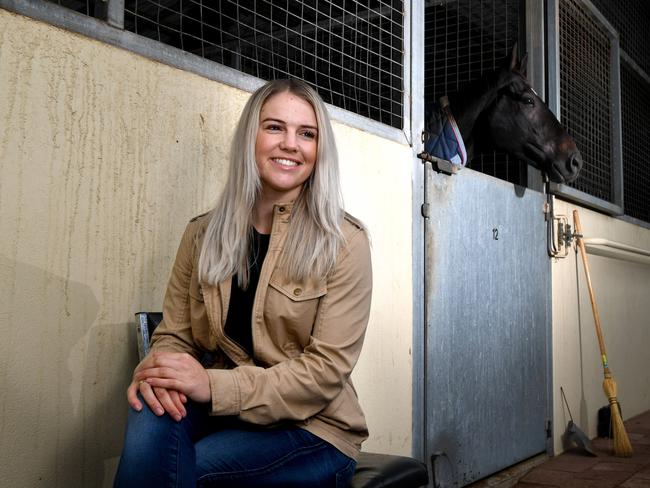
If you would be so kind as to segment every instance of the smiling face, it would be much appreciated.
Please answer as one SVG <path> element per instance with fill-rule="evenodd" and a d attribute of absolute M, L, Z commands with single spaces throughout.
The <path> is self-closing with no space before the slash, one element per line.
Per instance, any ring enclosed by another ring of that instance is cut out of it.
<path fill-rule="evenodd" d="M 303 184 L 313 172 L 316 162 L 318 143 L 318 127 L 316 115 L 310 103 L 288 91 L 275 94 L 268 98 L 261 109 L 255 148 L 256 161 L 262 185 L 262 197 L 275 203 L 288 202 L 296 199 L 300 193 Z"/>

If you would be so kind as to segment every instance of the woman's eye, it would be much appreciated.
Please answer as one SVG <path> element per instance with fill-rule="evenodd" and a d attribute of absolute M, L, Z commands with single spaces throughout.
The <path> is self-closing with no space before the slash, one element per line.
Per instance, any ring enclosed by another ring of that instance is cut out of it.
<path fill-rule="evenodd" d="M 273 122 L 269 122 L 262 124 L 262 126 L 263 130 L 271 132 L 277 132 L 283 130 L 283 126 L 281 124 Z"/>
<path fill-rule="evenodd" d="M 308 130 L 301 132 L 301 134 L 302 136 L 308 139 L 315 139 L 316 137 L 316 132 Z"/>

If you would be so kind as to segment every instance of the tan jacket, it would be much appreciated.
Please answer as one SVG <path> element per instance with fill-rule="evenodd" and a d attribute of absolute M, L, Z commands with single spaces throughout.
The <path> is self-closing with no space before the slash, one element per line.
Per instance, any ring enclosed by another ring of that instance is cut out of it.
<path fill-rule="evenodd" d="M 291 204 L 275 206 L 269 248 L 261 271 L 253 307 L 252 330 L 255 361 L 224 333 L 232 280 L 228 279 L 216 286 L 199 284 L 197 268 L 201 242 L 210 215 L 198 216 L 188 224 L 179 247 L 163 305 L 163 320 L 152 336 L 152 350 L 186 351 L 199 359 L 207 351 L 215 356 L 214 365 L 208 368 L 212 400 L 212 415 L 234 415 L 244 421 L 261 425 L 290 421 L 327 441 L 352 458 L 356 458 L 362 442 L 368 437 L 367 427 L 350 376 L 360 354 L 369 315 L 372 283 L 369 241 L 360 224 L 347 215 L 342 226 L 346 244 L 339 254 L 334 271 L 327 279 L 298 283 L 286 278 L 278 264 L 289 225 Z"/>

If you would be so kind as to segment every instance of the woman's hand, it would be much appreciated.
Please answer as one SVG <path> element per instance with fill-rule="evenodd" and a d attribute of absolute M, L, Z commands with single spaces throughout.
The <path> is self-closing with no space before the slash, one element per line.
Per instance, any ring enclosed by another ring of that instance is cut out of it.
<path fill-rule="evenodd" d="M 141 392 L 148 390 L 144 384 L 151 386 L 155 392 L 162 389 L 167 392 L 175 391 L 197 402 L 210 402 L 211 394 L 208 374 L 204 367 L 193 357 L 186 353 L 164 352 L 152 352 L 136 369 L 134 373 L 134 382 L 139 383 Z M 176 403 L 172 397 L 171 402 L 176 407 Z"/>
<path fill-rule="evenodd" d="M 185 395 L 174 390 L 167 390 L 163 388 L 153 388 L 145 382 L 133 381 L 127 391 L 127 396 L 129 403 L 135 410 L 140 411 L 143 407 L 137 396 L 138 390 L 149 407 L 156 415 L 161 416 L 166 412 L 178 422 L 187 415 L 184 405 L 187 401 Z"/>
<path fill-rule="evenodd" d="M 187 413 L 184 405 L 187 401 L 187 397 L 184 394 L 174 390 L 167 390 L 163 388 L 155 388 L 141 380 L 137 380 L 135 376 L 140 370 L 153 367 L 153 358 L 148 356 L 135 368 L 133 379 L 127 390 L 127 400 L 131 407 L 137 411 L 141 411 L 143 406 L 137 395 L 138 391 L 149 407 L 156 415 L 161 416 L 166 412 L 173 418 L 179 422 Z"/>

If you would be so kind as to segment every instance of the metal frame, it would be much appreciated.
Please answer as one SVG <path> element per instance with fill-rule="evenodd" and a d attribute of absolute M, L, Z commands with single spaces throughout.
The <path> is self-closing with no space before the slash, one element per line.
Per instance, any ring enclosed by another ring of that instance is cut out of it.
<path fill-rule="evenodd" d="M 606 29 L 612 43 L 612 47 L 610 60 L 612 80 L 610 87 L 612 99 L 612 163 L 611 186 L 613 203 L 593 196 L 564 184 L 551 183 L 550 188 L 553 194 L 557 195 L 594 209 L 602 211 L 613 216 L 619 216 L 624 214 L 623 203 L 622 131 L 621 105 L 620 98 L 620 49 L 618 35 L 612 26 L 593 5 L 589 0 L 578 0 Z M 561 122 L 560 103 L 559 30 L 559 0 L 548 0 L 547 9 L 547 21 L 548 83 L 549 89 L 548 98 L 549 108 Z"/>
<path fill-rule="evenodd" d="M 406 142 L 413 147 L 415 141 L 419 140 L 419 138 L 413 139 L 413 125 L 414 127 L 413 114 L 420 113 L 414 109 L 413 105 L 415 97 L 412 91 L 413 66 L 418 66 L 417 63 L 413 63 L 412 55 L 413 43 L 414 40 L 412 30 L 413 21 L 414 21 L 412 14 L 413 8 L 412 2 L 408 0 L 404 0 L 403 44 L 404 48 L 403 67 L 403 132 Z"/>
<path fill-rule="evenodd" d="M 546 61 L 545 8 L 544 2 L 536 0 L 525 0 L 524 15 L 526 20 L 525 33 L 526 49 L 528 56 L 527 77 L 531 84 L 542 100 L 546 100 Z M 547 402 L 546 408 L 548 421 L 552 423 L 553 415 L 553 386 L 552 317 L 549 317 L 546 334 L 546 378 L 547 392 L 546 396 Z M 528 189 L 540 192 L 545 192 L 544 184 L 541 171 L 528 166 Z M 553 430 L 550 429 L 551 435 L 547 440 L 547 453 L 550 455 L 554 454 Z M 549 279 L 547 293 L 552 303 L 552 280 Z"/>
<path fill-rule="evenodd" d="M 650 88 L 650 77 L 622 48 L 620 52 L 621 58 L 621 63 L 625 64 L 626 68 L 630 70 L 644 82 Z M 641 226 L 645 228 L 650 228 L 650 223 L 627 214 L 620 217 L 621 219 L 633 224 Z M 624 195 L 624 208 L 626 212 L 630 209 L 625 207 L 625 193 Z M 621 98 L 623 95 L 623 87 L 621 84 Z M 624 178 L 626 176 L 624 172 Z M 622 70 L 621 75 L 622 77 Z"/>
<path fill-rule="evenodd" d="M 627 215 L 623 215 L 617 218 L 628 223 L 642 227 L 648 229 L 650 229 L 650 222 L 647 222 Z"/>
<path fill-rule="evenodd" d="M 0 8 L 60 27 L 129 51 L 159 62 L 247 91 L 252 92 L 263 84 L 264 80 L 255 77 L 148 38 L 123 30 L 124 18 L 123 14 L 124 0 L 108 0 L 107 13 L 107 21 L 96 19 L 43 0 L 0 0 Z M 397 129 L 341 108 L 328 104 L 328 109 L 332 119 L 378 136 L 404 144 L 410 144 L 409 134 L 411 123 L 405 110 L 403 121 L 403 129 Z M 403 102 L 405 107 L 411 104 L 405 77 Z M 405 43 L 404 60 L 409 58 L 408 47 Z M 404 73 L 410 70 L 405 64 Z M 408 1 L 404 1 L 405 9 Z"/>
<path fill-rule="evenodd" d="M 107 0 L 107 16 L 106 20 L 108 24 L 112 26 L 120 29 L 124 29 L 124 0 Z"/>
<path fill-rule="evenodd" d="M 620 55 L 627 65 L 637 73 L 644 81 L 650 85 L 650 77 L 627 53 L 627 52 L 622 49 L 620 51 Z"/>
<path fill-rule="evenodd" d="M 412 382 L 412 456 L 427 464 L 425 456 L 425 398 L 426 358 L 425 287 L 425 272 L 424 245 L 425 221 L 422 211 L 425 204 L 425 194 L 424 181 L 426 177 L 425 163 L 416 156 L 423 151 L 422 134 L 424 127 L 424 18 L 425 4 L 424 0 L 412 0 L 404 3 L 409 5 L 410 44 L 409 48 L 410 56 L 406 58 L 410 72 L 410 100 L 412 155 L 412 187 L 413 191 L 412 226 L 413 319 L 412 324 L 413 329 L 412 358 L 413 363 Z"/>
<path fill-rule="evenodd" d="M 527 54 L 527 78 L 541 99 L 545 100 L 546 95 L 545 80 L 545 49 L 544 16 L 544 4 L 538 0 L 523 0 L 524 5 L 523 8 L 525 20 L 525 25 L 523 32 L 525 36 L 525 51 Z M 542 192 L 544 189 L 544 185 L 541 171 L 529 165 L 527 167 L 527 188 Z"/>

